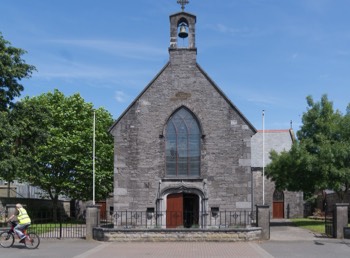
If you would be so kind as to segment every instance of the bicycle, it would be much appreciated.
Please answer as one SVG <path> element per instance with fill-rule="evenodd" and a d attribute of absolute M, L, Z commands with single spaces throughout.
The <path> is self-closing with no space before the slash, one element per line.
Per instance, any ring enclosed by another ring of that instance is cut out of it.
<path fill-rule="evenodd" d="M 0 245 L 5 248 L 8 248 L 13 246 L 15 241 L 15 237 L 19 238 L 14 229 L 17 224 L 16 222 L 12 221 L 10 221 L 11 228 L 7 231 L 0 233 Z M 40 239 L 38 235 L 35 233 L 30 232 L 29 234 L 27 231 L 29 224 L 23 231 L 26 237 L 25 236 L 24 245 L 29 249 L 34 249 L 38 247 L 40 243 Z"/>

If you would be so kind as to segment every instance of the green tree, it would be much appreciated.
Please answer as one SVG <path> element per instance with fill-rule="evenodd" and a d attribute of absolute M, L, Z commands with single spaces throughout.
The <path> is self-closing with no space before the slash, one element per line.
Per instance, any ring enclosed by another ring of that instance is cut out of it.
<path fill-rule="evenodd" d="M 11 46 L 10 42 L 6 41 L 0 31 L 0 177 L 8 182 L 8 197 L 10 193 L 10 185 L 16 177 L 21 162 L 18 153 L 18 142 L 16 142 L 16 135 L 19 131 L 12 124 L 10 113 L 10 111 L 14 104 L 15 97 L 18 97 L 23 89 L 23 85 L 19 83 L 23 78 L 29 78 L 35 69 L 34 66 L 26 64 L 24 60 L 21 57 L 27 52 L 21 49 Z"/>
<path fill-rule="evenodd" d="M 87 103 L 77 94 L 67 97 L 57 90 L 52 93 L 43 94 L 37 97 L 30 98 L 26 97 L 21 102 L 21 107 L 16 114 L 19 129 L 27 132 L 19 136 L 21 158 L 22 162 L 20 175 L 21 179 L 44 190 L 53 201 L 54 207 L 56 207 L 59 196 L 63 195 L 82 200 L 91 200 L 93 196 L 92 184 L 93 180 L 92 166 L 93 134 L 93 107 L 91 103 Z M 113 141 L 107 130 L 113 121 L 111 116 L 104 108 L 98 108 L 96 112 L 96 193 L 96 200 L 107 198 L 113 187 Z M 35 113 L 37 110 L 45 115 Z M 40 107 L 40 109 L 33 109 L 33 107 Z"/>
<path fill-rule="evenodd" d="M 0 177 L 8 182 L 8 197 L 10 193 L 10 184 L 16 179 L 23 177 L 22 171 L 25 169 L 26 161 L 30 159 L 32 151 L 36 145 L 44 143 L 47 135 L 45 128 L 41 126 L 41 121 L 45 121 L 47 114 L 45 107 L 28 103 L 17 102 L 11 110 L 0 112 L 0 140 Z"/>
<path fill-rule="evenodd" d="M 16 177 L 16 172 L 20 162 L 16 157 L 16 148 L 14 140 L 16 132 L 10 123 L 9 119 L 8 112 L 0 112 L 0 169 L 0 178 L 6 180 L 8 183 L 8 187 L 7 196 L 10 197 L 10 185 Z"/>
<path fill-rule="evenodd" d="M 31 77 L 32 72 L 36 69 L 34 66 L 26 64 L 22 57 L 27 51 L 17 48 L 13 47 L 9 42 L 5 40 L 0 31 L 0 111 L 5 111 L 14 104 L 13 102 L 14 98 L 20 96 L 21 91 L 24 89 L 23 85 L 19 83 L 20 80 Z"/>
<path fill-rule="evenodd" d="M 350 133 L 349 129 L 350 121 L 350 116 L 349 112 L 344 116 L 337 110 L 333 110 L 333 103 L 329 101 L 326 95 L 323 95 L 320 102 L 314 102 L 311 96 L 307 97 L 307 101 L 308 107 L 302 118 L 303 125 L 297 133 L 298 139 L 293 145 L 290 151 L 279 154 L 275 152 L 271 152 L 271 163 L 267 166 L 266 171 L 267 176 L 271 178 L 279 189 L 285 189 L 293 191 L 304 191 L 306 196 L 314 193 L 319 190 L 330 189 L 335 190 L 341 199 L 348 190 L 350 179 Z"/>

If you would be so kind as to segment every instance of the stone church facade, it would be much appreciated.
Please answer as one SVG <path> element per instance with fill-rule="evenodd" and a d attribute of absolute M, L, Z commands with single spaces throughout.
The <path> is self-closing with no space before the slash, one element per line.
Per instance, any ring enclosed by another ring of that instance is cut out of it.
<path fill-rule="evenodd" d="M 252 210 L 254 204 L 253 197 L 252 150 L 251 146 L 252 138 L 257 132 L 254 127 L 196 62 L 197 52 L 195 41 L 195 32 L 196 16 L 183 11 L 170 16 L 170 36 L 169 61 L 109 129 L 114 138 L 114 211 L 143 211 L 151 213 L 162 214 L 162 225 L 167 228 L 177 227 L 185 223 L 185 214 L 191 214 L 191 219 L 187 219 L 187 226 L 202 225 L 207 214 L 224 211 L 235 211 Z M 188 47 L 179 47 L 177 43 L 180 37 L 188 37 Z M 181 214 L 180 222 L 171 220 L 172 215 Z"/>

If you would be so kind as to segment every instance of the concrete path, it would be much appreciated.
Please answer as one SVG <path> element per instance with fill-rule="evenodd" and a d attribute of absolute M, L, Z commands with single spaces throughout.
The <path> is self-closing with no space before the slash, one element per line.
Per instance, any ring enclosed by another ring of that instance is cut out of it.
<path fill-rule="evenodd" d="M 321 234 L 317 234 L 305 229 L 299 228 L 294 226 L 289 221 L 271 222 L 270 232 L 271 234 L 270 240 L 262 242 L 258 245 L 274 257 L 279 258 L 294 258 L 298 257 L 303 258 L 311 258 L 315 257 L 320 258 L 327 258 L 331 257 L 338 258 L 350 258 L 350 239 L 336 239 L 328 238 Z"/>
<path fill-rule="evenodd" d="M 325 237 L 320 234 L 314 233 L 312 231 L 301 228 L 294 226 L 292 222 L 289 220 L 272 220 L 271 222 L 270 233 L 270 241 L 313 241 Z"/>

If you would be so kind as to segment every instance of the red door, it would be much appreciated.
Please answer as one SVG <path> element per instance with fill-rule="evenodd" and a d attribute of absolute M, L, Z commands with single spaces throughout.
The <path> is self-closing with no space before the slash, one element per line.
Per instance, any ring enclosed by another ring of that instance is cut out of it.
<path fill-rule="evenodd" d="M 278 218 L 284 218 L 284 203 L 282 202 L 278 202 L 274 201 L 273 204 L 273 218 L 277 219 Z"/>
<path fill-rule="evenodd" d="M 282 218 L 284 218 L 284 195 L 282 191 L 278 191 L 276 189 L 273 195 L 273 218 L 277 219 Z"/>
<path fill-rule="evenodd" d="M 183 226 L 183 196 L 182 192 L 177 194 L 172 194 L 168 195 L 167 200 L 166 222 L 166 227 L 169 228 L 175 228 L 179 226 Z"/>
<path fill-rule="evenodd" d="M 106 202 L 97 202 L 96 204 L 101 206 L 100 209 L 100 219 L 107 219 L 106 214 Z"/>

